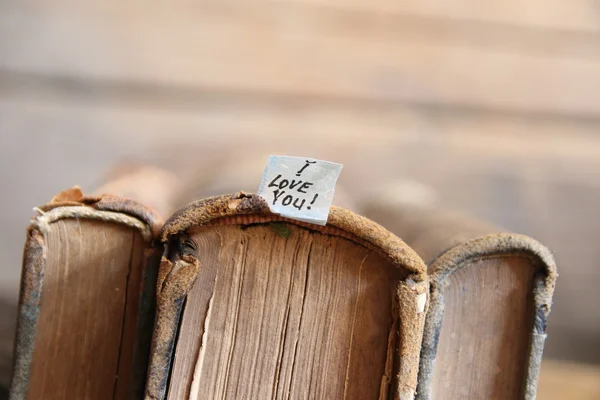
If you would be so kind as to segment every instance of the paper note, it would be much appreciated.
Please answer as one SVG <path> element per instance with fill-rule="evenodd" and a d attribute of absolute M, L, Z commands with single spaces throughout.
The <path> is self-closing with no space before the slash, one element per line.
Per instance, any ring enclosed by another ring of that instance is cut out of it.
<path fill-rule="evenodd" d="M 283 156 L 270 156 L 259 189 L 258 194 L 267 201 L 272 212 L 290 218 L 319 225 L 326 225 L 327 219 L 334 194 L 336 183 L 342 168 L 342 164 L 308 158 Z"/>

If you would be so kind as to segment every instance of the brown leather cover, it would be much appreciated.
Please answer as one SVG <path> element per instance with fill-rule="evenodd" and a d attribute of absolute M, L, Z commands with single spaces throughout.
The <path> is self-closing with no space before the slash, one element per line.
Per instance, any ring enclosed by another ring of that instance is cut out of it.
<path fill-rule="evenodd" d="M 139 229 L 148 245 L 149 254 L 162 225 L 161 219 L 156 212 L 133 200 L 110 195 L 96 196 L 84 196 L 80 188 L 76 186 L 56 194 L 48 204 L 35 208 L 37 214 L 32 220 L 27 232 L 27 238 L 24 249 L 15 350 L 13 365 L 13 372 L 10 388 L 10 400 L 26 399 L 29 382 L 29 375 L 36 333 L 36 325 L 40 307 L 41 293 L 44 283 L 44 267 L 47 254 L 45 235 L 47 225 L 64 218 L 88 218 L 126 224 Z M 138 322 L 138 338 L 135 351 L 136 370 L 145 371 L 149 338 L 144 338 L 151 326 L 153 318 L 153 305 L 155 274 L 152 270 L 152 255 L 144 267 L 145 286 L 140 308 L 140 316 Z M 134 373 L 135 379 L 143 384 L 146 375 Z M 157 256 L 153 262 L 157 265 Z"/>
<path fill-rule="evenodd" d="M 74 206 L 85 206 L 100 211 L 111 211 L 128 215 L 137 218 L 147 225 L 150 229 L 153 237 L 157 237 L 162 227 L 163 219 L 156 211 L 141 203 L 131 199 L 110 194 L 106 194 L 94 196 L 85 196 L 77 185 L 61 192 L 52 198 L 50 202 L 37 208 L 39 211 L 46 212 L 59 207 Z"/>
<path fill-rule="evenodd" d="M 177 236 L 184 234 L 191 228 L 219 223 L 224 220 L 246 217 L 254 218 L 259 221 L 284 221 L 327 233 L 333 232 L 376 250 L 390 259 L 393 264 L 407 272 L 408 277 L 399 285 L 400 321 L 400 347 L 398 351 L 398 373 L 395 380 L 394 399 L 413 399 L 415 393 L 421 338 L 427 303 L 428 284 L 426 278 L 425 264 L 411 248 L 387 230 L 367 219 L 344 209 L 332 207 L 325 227 L 287 219 L 271 213 L 265 201 L 257 195 L 241 193 L 214 197 L 195 202 L 175 213 L 166 223 L 162 230 L 161 237 L 165 250 L 161 263 L 157 285 L 157 311 L 146 390 L 146 399 L 165 399 L 182 306 L 188 292 L 195 282 L 200 266 L 198 261 L 186 247 L 186 243 L 176 243 Z M 421 311 L 416 304 L 423 299 Z"/>
<path fill-rule="evenodd" d="M 432 381 L 438 342 L 444 312 L 443 293 L 444 283 L 448 276 L 477 258 L 511 254 L 525 255 L 537 269 L 534 282 L 533 293 L 535 314 L 530 339 L 530 346 L 523 399 L 535 399 L 540 365 L 546 333 L 546 319 L 550 311 L 557 274 L 553 256 L 547 248 L 533 239 L 523 235 L 503 233 L 501 229 L 457 212 L 444 211 L 402 204 L 384 196 L 364 205 L 363 213 L 376 221 L 385 222 L 392 231 L 402 236 L 413 249 L 427 262 L 430 284 L 430 305 L 426 320 L 421 353 L 417 398 L 424 400 L 430 398 Z M 502 232 L 493 234 L 489 232 Z"/>

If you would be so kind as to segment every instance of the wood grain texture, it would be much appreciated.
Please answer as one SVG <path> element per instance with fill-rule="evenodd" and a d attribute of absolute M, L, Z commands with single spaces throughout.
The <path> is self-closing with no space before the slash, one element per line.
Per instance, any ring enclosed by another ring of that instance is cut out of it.
<path fill-rule="evenodd" d="M 386 367 L 390 334 L 394 344 L 392 305 L 393 292 L 399 279 L 399 271 L 371 251 L 347 240 L 316 233 L 290 224 L 279 224 L 275 226 L 256 226 L 242 229 L 236 225 L 200 230 L 192 236 L 199 246 L 201 272 L 187 300 L 176 350 L 168 399 L 239 398 L 283 399 L 288 398 L 320 398 L 377 399 L 387 386 L 382 384 L 384 375 L 392 373 Z"/>
<path fill-rule="evenodd" d="M 46 239 L 48 248 L 44 279 L 27 399 L 64 399 L 68 398 L 89 399 L 129 399 L 128 389 L 116 388 L 118 377 L 127 378 L 128 350 L 132 347 L 135 311 L 140 271 L 142 263 L 139 234 L 131 228 L 97 221 L 81 220 L 61 220 L 51 225 Z"/>
<path fill-rule="evenodd" d="M 370 172 L 378 166 L 377 157 L 400 165 L 424 176 L 434 170 L 442 169 L 454 173 L 479 174 L 473 167 L 485 168 L 481 174 L 493 172 L 526 180 L 561 181 L 576 182 L 586 186 L 597 186 L 597 179 L 600 175 L 600 138 L 596 133 L 600 127 L 600 122 L 566 118 L 527 117 L 500 113 L 485 113 L 406 106 L 382 107 L 348 103 L 309 102 L 259 97 L 255 99 L 201 94 L 187 98 L 171 97 L 159 91 L 146 100 L 140 92 L 109 91 L 108 95 L 119 102 L 104 101 L 102 97 L 82 97 L 44 85 L 37 88 L 47 99 L 33 99 L 16 88 L 5 87 L 12 99 L 0 99 L 0 112 L 10 130 L 6 130 L 7 150 L 20 149 L 17 145 L 19 135 L 30 132 L 32 140 L 44 144 L 48 135 L 83 146 L 79 133 L 86 134 L 88 140 L 102 136 L 102 140 L 93 142 L 104 153 L 110 153 L 110 161 L 134 149 L 157 162 L 180 168 L 179 174 L 190 174 L 186 168 L 196 167 L 193 173 L 204 164 L 198 153 L 215 163 L 222 160 L 214 156 L 215 150 L 225 155 L 234 150 L 268 154 L 262 146 L 286 152 L 298 148 L 335 157 L 355 156 L 356 148 L 364 149 L 364 157 L 373 162 L 374 167 L 364 169 Z M 33 128 L 41 125 L 48 129 L 48 134 L 33 134 Z M 399 177 L 391 171 L 384 175 L 388 178 Z M 85 156 L 94 156 L 95 152 L 84 152 Z M 424 160 L 419 166 L 412 159 Z M 554 166 L 559 159 L 562 168 Z M 101 89 L 92 85 L 89 90 Z M 393 159 L 400 154 L 403 159 Z"/>
<path fill-rule="evenodd" d="M 518 0 L 488 1 L 484 3 L 473 0 L 436 0 L 430 1 L 408 0 L 401 1 L 387 0 L 288 0 L 309 3 L 370 12 L 378 12 L 406 14 L 416 17 L 425 16 L 443 20 L 457 20 L 462 23 L 479 22 L 490 24 L 501 24 L 513 27 L 524 26 L 529 28 L 565 31 L 582 31 L 596 33 L 600 31 L 600 13 L 595 2 L 591 0 L 576 0 L 572 1 L 558 0 L 537 0 L 529 1 L 525 4 Z"/>
<path fill-rule="evenodd" d="M 521 398 L 523 390 L 523 379 L 527 365 L 529 337 L 533 321 L 533 310 L 531 293 L 534 270 L 529 260 L 515 256 L 476 260 L 460 269 L 448 277 L 443 291 L 445 308 L 438 346 L 432 398 L 456 398 L 489 399 Z"/>
<path fill-rule="evenodd" d="M 335 9 L 288 2 L 274 4 L 220 3 L 209 2 L 202 5 L 138 7 L 109 4 L 85 7 L 58 3 L 51 7 L 29 7 L 11 2 L 0 7 L 0 37 L 4 39 L 3 69 L 48 77 L 106 81 L 110 85 L 132 82 L 144 82 L 165 87 L 200 88 L 204 90 L 253 94 L 290 95 L 318 98 L 462 106 L 598 117 L 600 113 L 600 62 L 596 36 L 577 36 L 569 41 L 535 37 L 531 46 L 514 51 L 510 47 L 530 41 L 517 37 L 507 37 L 477 44 L 479 39 L 499 36 L 483 34 L 476 29 L 471 33 L 461 33 L 453 44 L 443 39 L 451 35 L 437 33 L 437 24 L 420 32 L 406 32 L 399 28 L 407 25 L 386 14 L 344 13 Z M 35 25 L 38 34 L 23 36 L 22 25 Z M 449 32 L 460 30 L 462 25 L 457 23 Z"/>
<path fill-rule="evenodd" d="M 225 0 L 220 2 L 232 6 L 248 4 L 275 7 L 285 4 L 309 6 L 324 8 L 371 13 L 384 13 L 394 15 L 404 15 L 416 18 L 423 17 L 439 20 L 457 21 L 463 24 L 475 23 L 504 25 L 508 28 L 522 27 L 566 33 L 577 32 L 596 33 L 600 31 L 600 13 L 594 0 L 531 0 L 525 6 L 519 0 L 495 0 L 482 3 L 475 0 L 432 0 L 425 2 L 414 0 L 397 1 L 393 0 L 262 0 L 258 1 L 236 0 Z M 186 0 L 173 0 L 167 7 L 173 9 L 199 11 L 214 4 L 212 0 L 200 0 L 192 3 Z M 73 7 L 82 6 L 80 2 L 69 0 L 54 0 L 50 3 L 44 3 L 37 0 L 25 0 L 26 6 L 41 8 Z M 117 4 L 123 8 L 141 7 L 136 3 L 120 4 L 113 0 L 104 2 L 84 5 L 89 9 L 114 9 Z M 160 4 L 153 4 L 153 7 L 165 6 Z"/>

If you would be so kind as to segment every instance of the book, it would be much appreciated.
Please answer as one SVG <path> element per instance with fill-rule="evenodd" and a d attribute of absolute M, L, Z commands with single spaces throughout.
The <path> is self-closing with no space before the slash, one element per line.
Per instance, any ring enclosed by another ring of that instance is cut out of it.
<path fill-rule="evenodd" d="M 265 201 L 257 195 L 240 193 L 198 200 L 175 213 L 164 225 L 160 238 L 164 248 L 157 284 L 157 307 L 145 399 L 287 398 L 414 399 L 421 342 L 428 301 L 428 285 L 424 263 L 405 243 L 385 229 L 369 220 L 344 209 L 332 207 L 325 227 L 288 219 L 271 213 Z"/>
<path fill-rule="evenodd" d="M 143 397 L 147 358 L 152 329 L 156 274 L 160 253 L 153 243 L 162 225 L 160 217 L 152 210 L 133 200 L 111 195 L 85 196 L 77 186 L 57 194 L 47 205 L 36 208 L 36 215 L 31 221 L 24 250 L 13 374 L 10 389 L 10 399 L 72 398 L 77 399 L 129 399 Z"/>
<path fill-rule="evenodd" d="M 417 399 L 449 398 L 480 398 L 491 399 L 520 398 L 535 399 L 540 365 L 546 333 L 546 321 L 550 310 L 557 273 L 553 256 L 547 248 L 527 236 L 504 232 L 490 225 L 454 212 L 444 212 L 432 208 L 403 204 L 401 199 L 390 192 L 372 198 L 362 209 L 363 214 L 376 221 L 385 222 L 387 227 L 406 241 L 427 262 L 430 285 L 430 305 L 426 320 L 421 352 Z"/>

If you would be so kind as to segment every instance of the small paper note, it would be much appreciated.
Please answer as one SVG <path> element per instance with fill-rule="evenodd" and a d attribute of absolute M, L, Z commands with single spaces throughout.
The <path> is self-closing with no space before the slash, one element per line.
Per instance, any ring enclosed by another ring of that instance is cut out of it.
<path fill-rule="evenodd" d="M 283 156 L 270 156 L 259 189 L 258 194 L 267 201 L 271 211 L 282 216 L 319 225 L 326 225 L 330 207 L 333 199 L 336 183 L 342 168 L 342 164 L 308 158 Z"/>

